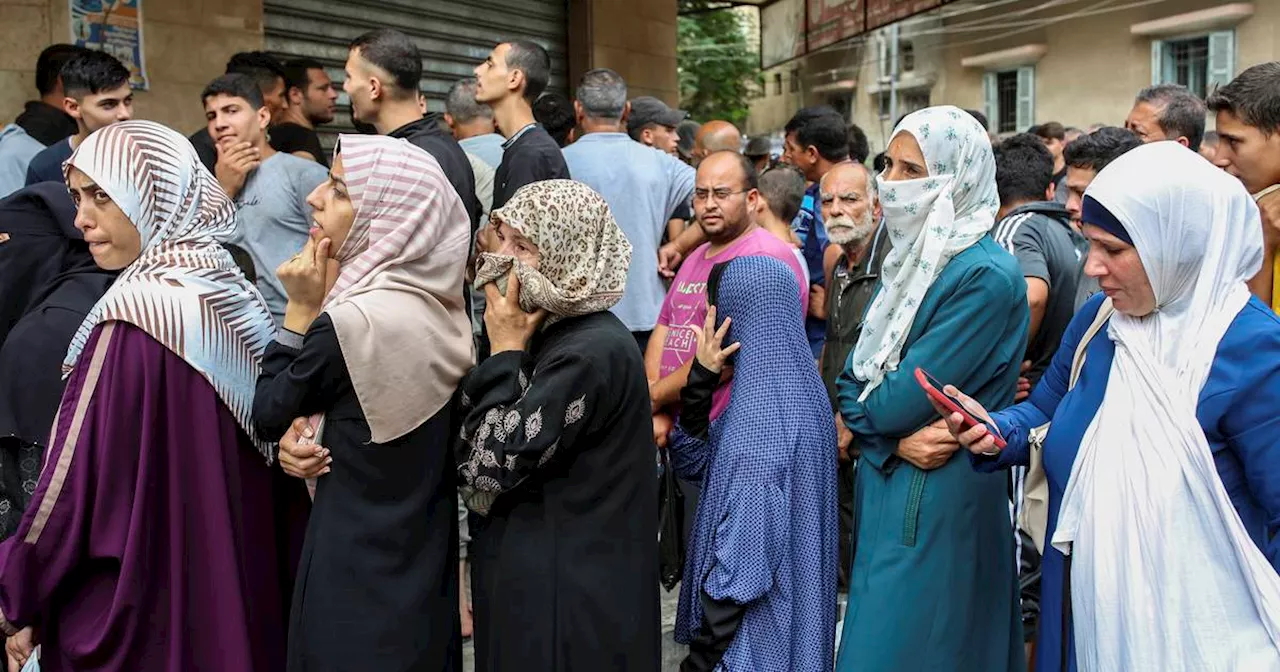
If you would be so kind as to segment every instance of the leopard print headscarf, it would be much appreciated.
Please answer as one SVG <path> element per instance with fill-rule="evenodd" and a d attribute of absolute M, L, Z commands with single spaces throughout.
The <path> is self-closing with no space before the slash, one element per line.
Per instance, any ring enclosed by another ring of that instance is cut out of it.
<path fill-rule="evenodd" d="M 570 180 L 549 180 L 525 185 L 502 207 L 493 211 L 490 216 L 492 223 L 506 222 L 537 246 L 540 257 L 537 270 L 509 256 L 487 253 L 480 254 L 474 286 L 479 289 L 496 280 L 501 291 L 506 292 L 506 278 L 513 264 L 520 282 L 520 306 L 529 313 L 541 307 L 549 312 L 546 325 L 565 318 L 608 310 L 620 300 L 625 289 L 632 247 L 615 220 L 604 198 L 585 184 Z"/>

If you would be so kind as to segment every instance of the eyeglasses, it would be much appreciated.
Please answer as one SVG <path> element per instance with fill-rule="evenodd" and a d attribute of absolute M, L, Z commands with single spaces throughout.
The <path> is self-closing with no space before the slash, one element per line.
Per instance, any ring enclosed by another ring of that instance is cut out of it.
<path fill-rule="evenodd" d="M 704 202 L 713 197 L 717 202 L 726 200 L 731 196 L 746 193 L 751 189 L 731 190 L 727 188 L 718 188 L 713 190 L 701 189 L 694 189 L 693 199 L 697 202 Z"/>

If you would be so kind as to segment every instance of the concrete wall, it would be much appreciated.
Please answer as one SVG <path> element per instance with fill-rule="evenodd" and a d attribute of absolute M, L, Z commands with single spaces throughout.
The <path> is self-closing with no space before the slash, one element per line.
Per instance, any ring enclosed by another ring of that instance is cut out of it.
<path fill-rule="evenodd" d="M 204 124 L 204 114 L 199 101 L 199 93 L 208 82 L 223 72 L 227 58 L 237 51 L 260 49 L 262 42 L 262 0 L 144 0 L 142 4 L 145 63 L 150 86 L 148 91 L 135 94 L 135 117 L 162 122 L 189 134 Z M 0 0 L 0 43 L 6 46 L 0 53 L 0 123 L 8 123 L 21 111 L 24 101 L 37 98 L 34 68 L 40 51 L 49 44 L 69 41 L 69 3 L 65 0 Z"/>
<path fill-rule="evenodd" d="M 675 0 L 570 0 L 570 90 L 574 90 L 582 74 L 589 69 L 603 67 L 615 70 L 627 81 L 630 96 L 653 95 L 674 106 L 680 101 L 676 59 L 677 21 L 677 6 Z"/>
<path fill-rule="evenodd" d="M 1130 25 L 1226 4 L 1227 0 L 1167 0 L 1158 4 L 1073 19 L 1007 36 L 997 31 L 937 34 L 942 23 L 928 14 L 901 23 L 901 39 L 915 44 L 915 72 L 903 75 L 900 99 L 914 91 L 928 91 L 930 104 L 950 104 L 983 110 L 983 69 L 961 67 L 962 58 L 1030 44 L 1045 44 L 1049 49 L 1036 65 L 1036 122 L 1052 121 L 1083 127 L 1093 123 L 1122 124 L 1137 91 L 1151 83 L 1151 38 L 1130 35 Z M 891 131 L 892 120 L 880 117 L 877 101 L 879 69 L 877 41 L 884 38 L 884 29 L 866 36 L 864 46 L 853 42 L 841 48 L 848 77 L 856 70 L 857 85 L 851 119 L 867 132 L 874 152 L 881 150 Z M 753 134 L 778 130 L 798 107 L 820 101 L 810 91 L 821 68 L 814 65 L 815 60 L 834 58 L 826 54 L 815 54 L 798 62 L 806 74 L 804 94 L 789 94 L 790 64 L 765 72 L 766 92 L 752 103 L 747 127 Z M 1236 72 L 1261 62 L 1280 60 L 1280 0 L 1253 0 L 1254 15 L 1236 26 Z M 1007 15 L 1010 22 L 1022 19 L 1013 12 L 1039 5 L 1043 0 L 1026 0 L 992 10 L 962 14 L 953 21 L 993 20 Z M 773 72 L 783 73 L 784 93 L 780 96 L 773 94 Z M 1028 16 L 1039 18 L 1068 13 L 1065 9 L 1036 11 Z"/>
<path fill-rule="evenodd" d="M 263 0 L 142 0 L 145 64 L 151 88 L 136 95 L 136 114 L 191 133 L 205 122 L 198 95 L 208 82 L 223 72 L 227 58 L 235 52 L 262 48 Z M 679 93 L 676 59 L 676 3 L 672 0 L 570 0 L 570 87 L 574 87 L 582 72 L 595 67 L 610 67 L 627 79 L 632 95 L 654 95 L 675 106 Z M 0 80 L 0 123 L 8 123 L 21 111 L 24 101 L 35 99 L 34 68 L 39 52 L 50 43 L 69 41 L 68 2 L 64 0 L 0 0 Z"/>
<path fill-rule="evenodd" d="M 769 69 L 763 72 L 763 86 L 758 96 L 749 102 L 749 115 L 745 124 L 745 132 L 750 136 L 778 133 L 795 112 L 806 104 L 806 96 L 803 85 L 800 92 L 792 92 L 791 82 L 796 75 L 792 68 L 801 66 L 801 61 Z M 777 93 L 775 87 L 775 76 L 781 77 L 781 93 Z M 803 83 L 802 74 L 800 78 Z"/>
<path fill-rule="evenodd" d="M 948 35 L 949 45 L 941 51 L 942 75 L 935 89 L 935 101 L 983 109 L 983 69 L 961 67 L 961 58 L 1034 43 L 1047 45 L 1048 51 L 1036 65 L 1035 122 L 1055 121 L 1081 127 L 1094 123 L 1122 124 L 1139 89 L 1151 84 L 1151 38 L 1131 35 L 1130 25 L 1225 4 L 1203 0 L 1167 0 L 1161 3 L 1071 20 L 1008 37 L 994 39 L 977 44 L 956 45 L 973 37 Z M 1280 59 L 1280 3 L 1275 0 L 1254 0 L 1255 15 L 1236 26 L 1236 72 L 1260 62 Z M 1003 7 L 998 11 L 1007 13 L 1034 4 L 1029 0 L 1012 7 Z M 991 12 L 961 17 L 965 20 L 990 17 Z"/>

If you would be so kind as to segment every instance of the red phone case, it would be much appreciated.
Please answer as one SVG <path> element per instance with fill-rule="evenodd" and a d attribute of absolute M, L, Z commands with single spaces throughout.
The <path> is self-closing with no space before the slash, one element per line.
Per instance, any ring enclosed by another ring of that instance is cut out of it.
<path fill-rule="evenodd" d="M 966 428 L 981 425 L 987 426 L 997 448 L 1002 449 L 1006 447 L 1006 442 L 993 430 L 991 426 L 973 416 L 952 398 L 948 396 L 930 382 L 931 376 L 918 366 L 915 370 L 915 377 L 918 383 L 924 390 L 928 396 L 953 413 L 960 413 L 964 419 Z"/>

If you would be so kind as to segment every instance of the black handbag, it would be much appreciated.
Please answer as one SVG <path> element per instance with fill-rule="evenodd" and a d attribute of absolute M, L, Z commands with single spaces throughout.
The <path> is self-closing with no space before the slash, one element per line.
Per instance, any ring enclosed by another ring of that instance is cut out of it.
<path fill-rule="evenodd" d="M 670 463 L 669 454 L 667 448 L 659 448 L 658 454 L 661 473 L 659 477 L 659 528 L 658 545 L 660 582 L 667 591 L 674 589 L 679 583 L 682 577 L 685 563 L 686 546 L 683 534 L 685 509 L 685 499 Z"/>

